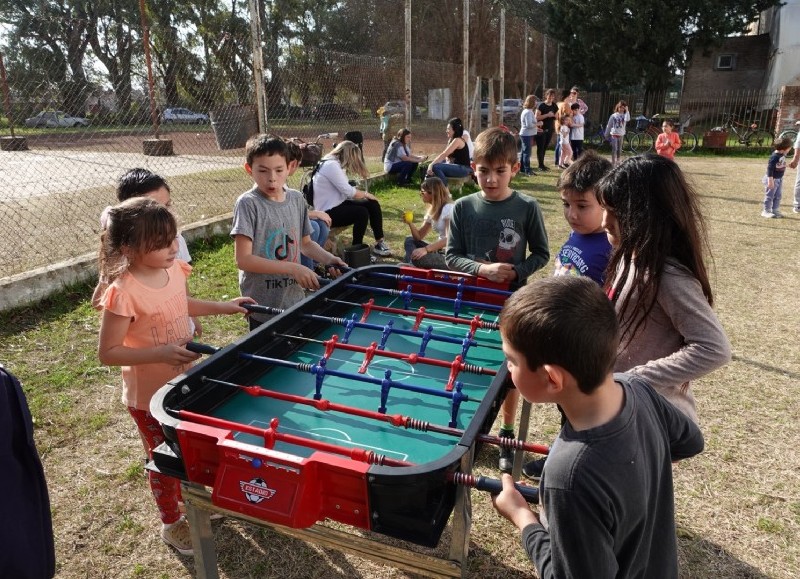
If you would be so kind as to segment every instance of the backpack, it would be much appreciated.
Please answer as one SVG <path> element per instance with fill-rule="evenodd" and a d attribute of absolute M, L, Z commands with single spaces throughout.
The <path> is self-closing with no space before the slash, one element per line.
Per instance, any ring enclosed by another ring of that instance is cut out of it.
<path fill-rule="evenodd" d="M 306 142 L 299 138 L 294 138 L 288 139 L 297 145 L 300 149 L 302 157 L 299 167 L 308 167 L 313 166 L 320 161 L 322 154 L 322 146 L 319 142 L 313 143 Z"/>
<path fill-rule="evenodd" d="M 314 206 L 314 198 L 313 179 L 324 162 L 326 160 L 319 160 L 316 164 L 310 174 L 306 173 L 307 177 L 304 177 L 304 183 L 301 188 L 307 204 L 312 207 Z"/>

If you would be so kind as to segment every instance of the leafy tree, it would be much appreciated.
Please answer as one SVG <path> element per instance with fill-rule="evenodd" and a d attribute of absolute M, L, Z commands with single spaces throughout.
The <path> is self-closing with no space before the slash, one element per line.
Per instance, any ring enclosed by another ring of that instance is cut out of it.
<path fill-rule="evenodd" d="M 570 83 L 599 84 L 614 88 L 643 84 L 646 92 L 646 114 L 660 105 L 655 95 L 663 94 L 677 70 L 684 68 L 691 50 L 706 49 L 730 35 L 744 32 L 748 24 L 755 20 L 761 10 L 778 4 L 780 0 L 633 0 L 584 0 L 580 2 L 565 2 L 561 0 L 544 0 L 548 33 L 561 42 L 563 63 Z"/>

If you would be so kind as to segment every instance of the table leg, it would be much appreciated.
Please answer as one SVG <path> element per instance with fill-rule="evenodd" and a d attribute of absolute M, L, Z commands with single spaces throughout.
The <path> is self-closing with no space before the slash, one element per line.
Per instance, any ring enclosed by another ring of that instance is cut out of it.
<path fill-rule="evenodd" d="M 527 442 L 531 409 L 531 403 L 523 398 L 522 404 L 518 434 L 518 439 Z M 524 451 L 520 449 L 515 452 L 512 474 L 513 479 L 516 481 L 520 479 L 523 465 Z"/>
<path fill-rule="evenodd" d="M 468 557 L 472 515 L 472 509 L 470 488 L 465 485 L 458 485 L 456 492 L 456 500 L 453 513 L 452 530 L 449 558 L 461 566 L 462 574 Z M 460 472 L 471 475 L 474 458 L 475 445 L 473 444 L 468 451 L 461 457 Z"/>
<path fill-rule="evenodd" d="M 196 503 L 193 497 L 194 490 L 205 492 L 204 488 L 192 483 L 181 481 L 182 494 L 186 510 L 186 514 L 193 546 L 196 575 L 197 579 L 218 579 L 217 559 L 213 534 L 210 519 L 211 512 L 201 506 L 202 503 Z"/>

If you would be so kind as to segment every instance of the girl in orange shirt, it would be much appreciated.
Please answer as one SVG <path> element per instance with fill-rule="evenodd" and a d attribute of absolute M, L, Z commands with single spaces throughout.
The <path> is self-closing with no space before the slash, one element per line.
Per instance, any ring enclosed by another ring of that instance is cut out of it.
<path fill-rule="evenodd" d="M 662 122 L 662 132 L 657 138 L 655 144 L 656 152 L 660 155 L 670 159 L 674 159 L 675 153 L 681 146 L 680 136 L 674 132 L 674 123 L 668 119 Z"/>
<path fill-rule="evenodd" d="M 159 388 L 188 369 L 200 355 L 186 349 L 185 345 L 193 338 L 188 317 L 216 314 L 248 313 L 241 303 L 256 303 L 250 298 L 239 298 L 226 302 L 203 301 L 188 297 L 186 281 L 192 267 L 176 258 L 178 247 L 176 222 L 168 207 L 148 197 L 135 197 L 109 209 L 107 228 L 102 232 L 99 265 L 101 281 L 108 285 L 99 302 L 103 310 L 98 349 L 99 360 L 104 364 L 123 367 L 123 400 L 137 425 L 145 450 L 150 458 L 153 449 L 165 440 L 161 426 L 149 412 L 150 399 Z M 178 479 L 150 471 L 147 476 L 162 519 L 162 539 L 185 556 L 193 553 L 188 524 L 179 512 L 180 488 Z"/>

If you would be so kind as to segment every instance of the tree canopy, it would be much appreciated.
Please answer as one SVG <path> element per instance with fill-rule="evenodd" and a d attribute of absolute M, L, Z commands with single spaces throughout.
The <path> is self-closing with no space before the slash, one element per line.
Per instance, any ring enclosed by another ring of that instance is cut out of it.
<path fill-rule="evenodd" d="M 563 67 L 570 82 L 618 88 L 642 84 L 648 93 L 656 93 L 667 88 L 676 72 L 683 69 L 692 50 L 707 49 L 728 36 L 743 33 L 765 8 L 780 4 L 780 0 L 585 0 L 580 1 L 544 0 L 548 34 L 561 42 Z"/>

